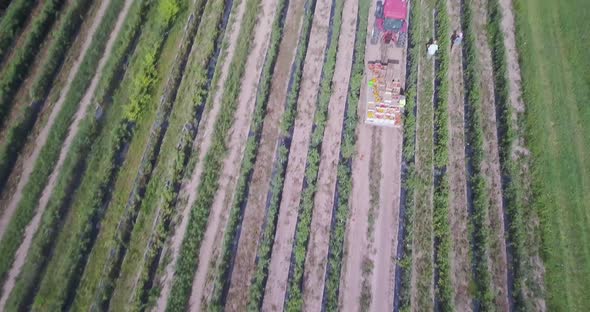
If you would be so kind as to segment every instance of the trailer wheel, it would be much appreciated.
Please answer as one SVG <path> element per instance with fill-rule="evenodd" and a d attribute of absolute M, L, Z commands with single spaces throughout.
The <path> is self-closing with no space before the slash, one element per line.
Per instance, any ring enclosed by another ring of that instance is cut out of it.
<path fill-rule="evenodd" d="M 396 46 L 399 47 L 404 47 L 406 43 L 407 39 L 407 33 L 403 32 L 398 35 L 398 39 L 396 43 Z"/>
<path fill-rule="evenodd" d="M 373 45 L 378 43 L 379 42 L 380 32 L 376 27 L 377 26 L 374 26 L 371 33 L 371 39 L 370 43 L 373 44 Z"/>

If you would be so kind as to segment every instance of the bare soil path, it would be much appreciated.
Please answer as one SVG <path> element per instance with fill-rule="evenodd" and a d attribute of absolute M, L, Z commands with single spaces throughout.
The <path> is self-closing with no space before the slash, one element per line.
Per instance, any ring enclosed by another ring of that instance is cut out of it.
<path fill-rule="evenodd" d="M 187 202 L 179 201 L 179 208 L 182 213 L 180 222 L 175 230 L 170 242 L 169 251 L 171 258 L 165 268 L 162 280 L 162 289 L 156 305 L 156 310 L 161 312 L 165 310 L 170 293 L 176 265 L 181 246 L 188 224 L 189 215 L 193 204 L 196 199 L 197 192 L 203 170 L 204 158 L 209 149 L 216 120 L 220 109 L 221 97 L 224 91 L 223 86 L 226 80 L 238 37 L 242 18 L 245 11 L 245 0 L 241 0 L 236 11 L 230 13 L 230 20 L 233 20 L 226 30 L 226 35 L 229 34 L 229 38 L 223 40 L 228 44 L 227 49 L 228 52 L 221 70 L 221 72 L 213 102 L 212 107 L 204 123 L 202 131 L 198 132 L 202 137 L 198 150 L 200 151 L 198 162 L 191 176 L 191 179 L 187 185 L 183 187 L 182 193 L 180 197 L 188 197 Z"/>
<path fill-rule="evenodd" d="M 287 93 L 289 78 L 294 60 L 302 22 L 304 4 L 304 0 L 289 1 L 282 39 L 279 48 L 279 52 L 274 70 L 267 106 L 267 113 L 264 120 L 260 144 L 257 155 L 244 214 L 238 247 L 227 298 L 226 309 L 230 311 L 246 311 L 251 279 L 256 268 L 255 264 L 256 252 L 258 248 L 258 241 L 265 217 L 267 196 L 272 172 L 272 164 L 278 144 L 280 120 L 284 112 L 284 105 Z"/>
<path fill-rule="evenodd" d="M 319 0 L 316 5 L 309 43 L 306 57 L 298 102 L 298 108 L 293 137 L 279 212 L 277 228 L 273 249 L 263 304 L 263 311 L 273 311 L 282 310 L 284 301 L 292 251 L 294 233 L 297 221 L 300 198 L 313 120 L 320 83 L 320 79 L 325 53 L 332 1 L 328 0 Z"/>
<path fill-rule="evenodd" d="M 277 4 L 275 0 L 264 0 L 259 8 L 257 22 L 254 32 L 253 45 L 246 63 L 245 75 L 242 79 L 235 120 L 230 134 L 228 156 L 224 162 L 218 190 L 213 203 L 205 235 L 200 248 L 198 265 L 193 282 L 189 306 L 193 309 L 198 309 L 204 295 L 209 296 L 212 290 L 212 279 L 207 279 L 208 273 L 217 256 L 213 256 L 215 249 L 219 249 L 222 244 L 224 231 L 227 221 L 228 209 L 231 205 L 236 182 L 238 177 L 250 126 L 252 115 L 256 101 L 256 96 L 262 69 L 269 44 L 273 21 L 276 12 Z"/>
<path fill-rule="evenodd" d="M 453 286 L 455 293 L 454 303 L 458 311 L 471 311 L 473 299 L 469 291 L 469 285 L 472 279 L 471 263 L 469 255 L 469 241 L 468 226 L 469 222 L 467 198 L 465 147 L 464 116 L 464 94 L 462 54 L 462 47 L 454 47 L 450 54 L 449 75 L 449 140 L 450 144 L 448 173 L 450 190 L 449 197 L 449 219 L 452 233 L 451 270 Z M 459 0 L 447 0 L 451 30 L 461 30 L 461 5 Z"/>
<path fill-rule="evenodd" d="M 487 1 L 477 0 L 474 7 L 474 23 L 476 31 L 476 39 L 479 47 L 478 52 L 480 61 L 482 110 L 483 114 L 482 123 L 484 134 L 483 144 L 484 148 L 484 155 L 482 165 L 482 171 L 487 180 L 488 190 L 490 197 L 490 209 L 488 214 L 491 232 L 490 239 L 490 268 L 496 305 L 502 310 L 506 311 L 509 307 L 509 302 L 506 243 L 505 239 L 503 203 L 501 183 L 501 175 L 499 159 L 495 102 L 494 95 L 494 85 L 491 53 L 487 38 Z"/>
<path fill-rule="evenodd" d="M 133 1 L 126 1 L 113 30 L 107 42 L 104 54 L 100 60 L 95 74 L 81 102 L 65 141 L 57 163 L 43 192 L 35 215 L 30 224 L 26 227 L 24 239 L 16 253 L 15 260 L 9 272 L 7 280 L 3 287 L 2 296 L 0 300 L 0 310 L 4 308 L 5 304 L 26 259 L 32 239 L 38 228 L 49 199 L 53 191 L 61 168 L 71 145 L 78 131 L 79 124 L 86 114 L 87 110 L 91 103 L 91 100 L 102 76 L 102 71 L 113 49 L 115 41 L 122 27 L 128 12 Z M 92 38 L 106 10 L 110 3 L 110 0 L 106 0 L 102 4 L 91 28 L 91 31 L 84 44 L 82 52 L 69 77 L 67 88 L 63 94 L 66 95 L 73 77 L 73 73 L 77 72 L 80 64 L 86 53 Z M 50 127 L 57 114 L 52 112 L 47 126 Z M 58 101 L 58 105 L 62 104 L 65 96 Z M 37 146 L 39 151 L 44 144 L 44 142 Z"/>
<path fill-rule="evenodd" d="M 55 120 L 59 114 L 64 103 L 66 95 L 68 94 L 73 80 L 79 69 L 85 55 L 92 41 L 91 40 L 99 25 L 110 3 L 110 0 L 103 1 L 98 11 L 95 15 L 89 31 L 86 37 L 80 54 L 69 72 L 67 80 L 58 100 L 56 102 L 47 122 L 41 131 L 35 142 L 35 147 L 31 155 L 25 161 L 23 165 L 23 171 L 16 189 L 4 213 L 0 219 L 0 240 L 5 232 L 5 230 L 13 215 L 23 195 L 22 192 L 28 181 L 36 163 L 40 153 L 46 142 Z"/>
<path fill-rule="evenodd" d="M 339 39 L 335 70 L 332 81 L 333 87 L 329 105 L 328 118 L 321 149 L 321 158 L 318 176 L 317 189 L 314 200 L 314 207 L 312 215 L 311 231 L 307 255 L 306 255 L 303 287 L 304 311 L 321 311 L 330 236 L 330 228 L 331 224 L 337 173 L 337 166 L 339 159 L 345 107 L 347 98 L 349 81 L 352 68 L 354 45 L 355 41 L 358 0 L 345 0 L 342 15 L 342 27 Z"/>

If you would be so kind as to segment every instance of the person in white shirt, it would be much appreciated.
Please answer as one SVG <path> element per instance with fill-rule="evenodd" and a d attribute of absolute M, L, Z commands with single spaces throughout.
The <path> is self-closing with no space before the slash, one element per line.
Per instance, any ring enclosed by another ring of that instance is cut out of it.
<path fill-rule="evenodd" d="M 433 40 L 431 44 L 428 45 L 427 51 L 427 55 L 429 59 L 436 53 L 438 49 L 438 45 L 436 40 Z"/>

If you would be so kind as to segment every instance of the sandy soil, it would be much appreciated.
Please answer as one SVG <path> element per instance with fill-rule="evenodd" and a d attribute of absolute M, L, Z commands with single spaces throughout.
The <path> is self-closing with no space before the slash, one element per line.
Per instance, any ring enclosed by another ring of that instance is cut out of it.
<path fill-rule="evenodd" d="M 507 281 L 507 260 L 504 227 L 504 220 L 498 146 L 494 92 L 494 86 L 491 54 L 486 35 L 487 19 L 487 1 L 479 0 L 475 2 L 474 15 L 475 27 L 477 32 L 478 54 L 480 62 L 482 85 L 482 105 L 483 117 L 482 122 L 484 133 L 484 157 L 481 170 L 487 178 L 490 201 L 489 219 L 491 232 L 489 253 L 491 263 L 490 270 L 492 274 L 496 305 L 503 310 L 508 310 L 509 304 Z"/>
<path fill-rule="evenodd" d="M 298 109 L 283 190 L 278 219 L 277 232 L 275 238 L 263 304 L 263 311 L 269 311 L 282 310 L 286 291 L 294 235 L 306 162 L 318 91 L 320 84 L 320 76 L 323 65 L 332 1 L 328 0 L 317 1 L 303 73 L 298 103 Z"/>
<path fill-rule="evenodd" d="M 256 25 L 253 44 L 246 64 L 246 68 L 238 101 L 237 111 L 235 113 L 235 120 L 228 145 L 229 149 L 228 157 L 225 159 L 217 193 L 212 206 L 206 231 L 200 250 L 198 266 L 192 286 L 192 291 L 189 305 L 193 310 L 199 308 L 203 295 L 209 295 L 206 288 L 212 288 L 211 283 L 206 283 L 207 273 L 210 268 L 210 264 L 216 258 L 212 256 L 213 250 L 222 247 L 223 235 L 229 212 L 227 208 L 231 207 L 233 195 L 248 135 L 252 114 L 255 104 L 258 85 L 272 29 L 272 24 L 276 10 L 276 2 L 272 0 L 264 0 L 261 5 Z"/>
<path fill-rule="evenodd" d="M 35 142 L 35 146 L 33 152 L 24 160 L 23 169 L 17 187 L 4 212 L 0 220 L 0 240 L 5 232 L 6 228 L 12 217 L 23 195 L 22 192 L 28 181 L 36 163 L 38 157 L 48 138 L 51 129 L 55 120 L 59 114 L 65 101 L 65 97 L 68 93 L 72 82 L 82 62 L 84 56 L 91 43 L 91 40 L 85 40 L 80 54 L 75 61 L 70 71 L 65 85 L 60 94 L 61 95 L 55 104 L 47 122 L 41 131 Z M 103 2 L 95 16 L 92 24 L 85 39 L 91 39 L 99 25 L 104 15 L 110 1 Z"/>
<path fill-rule="evenodd" d="M 240 23 L 245 11 L 245 1 L 242 0 L 238 6 L 237 11 L 233 11 L 230 15 L 230 21 L 234 19 L 233 23 L 229 24 L 225 34 L 230 36 L 223 40 L 228 44 L 228 52 L 221 70 L 221 72 L 213 102 L 212 108 L 205 120 L 203 124 L 203 128 L 199 130 L 198 135 L 202 137 L 199 148 L 199 160 L 191 176 L 189 183 L 184 186 L 179 197 L 189 197 L 186 202 L 179 200 L 179 205 L 186 203 L 182 206 L 178 207 L 182 214 L 170 242 L 168 252 L 171 256 L 170 260 L 166 266 L 161 281 L 161 291 L 155 309 L 158 311 L 164 311 L 170 294 L 172 283 L 180 249 L 188 224 L 189 215 L 193 204 L 196 199 L 197 191 L 203 169 L 204 158 L 210 147 L 215 123 L 220 109 L 221 96 L 223 93 L 223 85 L 227 77 L 229 70 L 229 66 L 233 57 L 240 28 Z"/>
<path fill-rule="evenodd" d="M 343 124 L 344 114 L 349 82 L 353 61 L 352 56 L 354 48 L 358 1 L 345 0 L 343 8 L 342 25 L 341 33 L 339 38 L 338 51 L 335 70 L 332 82 L 333 88 L 329 106 L 328 118 L 321 149 L 321 158 L 318 177 L 317 190 L 314 200 L 314 206 L 312 217 L 310 238 L 304 268 L 303 289 L 304 311 L 321 311 L 326 268 L 330 236 L 330 229 L 332 217 L 334 198 Z"/>
<path fill-rule="evenodd" d="M 369 165 L 371 157 L 372 143 L 372 135 L 376 128 L 362 123 L 358 125 L 357 149 L 356 154 L 353 160 L 352 177 L 352 189 L 350 217 L 347 223 L 343 270 L 340 285 L 340 297 L 341 307 L 346 309 L 346 311 L 359 311 L 360 307 L 360 298 L 362 286 L 362 273 L 363 269 L 362 265 L 364 257 L 368 252 L 367 247 L 367 239 L 366 235 L 368 226 L 368 213 L 370 205 L 369 172 Z M 364 119 L 365 103 L 361 100 L 359 108 L 360 121 Z M 365 88 L 361 88 L 361 99 L 365 98 Z M 354 103 L 349 103 L 349 105 L 354 105 Z"/>
<path fill-rule="evenodd" d="M 453 286 L 455 293 L 455 305 L 459 311 L 470 311 L 472 307 L 472 298 L 469 292 L 469 284 L 472 278 L 471 264 L 469 256 L 468 211 L 466 192 L 466 174 L 464 120 L 464 92 L 462 62 L 462 51 L 460 47 L 454 47 L 450 54 L 449 75 L 449 140 L 450 144 L 448 173 L 450 190 L 449 197 L 449 217 L 452 234 L 451 270 Z M 460 15 L 461 5 L 459 0 L 448 0 L 447 3 L 450 20 L 450 26 L 452 30 L 460 30 Z"/>
<path fill-rule="evenodd" d="M 267 112 L 264 120 L 260 143 L 250 186 L 247 202 L 244 213 L 238 247 L 230 284 L 226 305 L 227 311 L 245 311 L 248 303 L 249 288 L 255 268 L 255 259 L 262 225 L 265 217 L 267 196 L 270 185 L 272 169 L 272 164 L 277 147 L 280 130 L 280 120 L 284 111 L 284 107 L 289 79 L 299 37 L 302 22 L 304 1 L 289 1 L 282 39 L 279 48 L 279 52 L 274 70 L 267 107 Z"/>
<path fill-rule="evenodd" d="M 14 286 L 15 281 L 21 270 L 28 253 L 33 237 L 37 230 L 51 194 L 55 186 L 58 175 L 73 140 L 77 133 L 79 125 L 83 117 L 85 116 L 90 103 L 102 75 L 102 71 L 112 51 L 116 38 L 122 27 L 130 7 L 133 1 L 127 1 L 124 6 L 121 12 L 105 48 L 105 52 L 99 62 L 96 73 L 81 102 L 62 149 L 56 166 L 43 192 L 35 215 L 30 224 L 27 226 L 24 239 L 16 253 L 15 261 L 9 272 L 8 277 L 4 285 L 1 299 L 0 300 L 0 310 L 4 307 L 9 294 Z M 95 18 L 90 31 L 84 43 L 82 53 L 72 69 L 70 73 L 66 90 L 63 94 L 67 94 L 72 80 L 80 65 L 90 45 L 91 39 L 104 15 L 106 10 L 110 3 L 110 0 L 103 2 Z M 51 126 L 57 114 L 55 109 L 50 116 L 47 127 Z M 61 97 L 55 108 L 59 109 L 63 103 L 65 97 Z M 41 149 L 45 142 L 38 142 L 37 148 Z"/>

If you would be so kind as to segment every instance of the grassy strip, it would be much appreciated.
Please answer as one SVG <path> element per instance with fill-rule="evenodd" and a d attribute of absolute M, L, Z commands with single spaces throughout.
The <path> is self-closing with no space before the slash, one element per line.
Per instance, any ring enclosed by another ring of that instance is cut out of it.
<path fill-rule="evenodd" d="M 262 134 L 263 123 L 266 112 L 273 74 L 279 50 L 279 45 L 282 37 L 284 22 L 287 10 L 287 0 L 278 0 L 276 12 L 272 27 L 271 37 L 261 74 L 258 87 L 254 111 L 238 179 L 225 233 L 222 246 L 221 260 L 216 270 L 217 274 L 214 284 L 214 290 L 208 306 L 208 310 L 220 311 L 224 309 L 226 299 L 230 284 L 231 274 L 235 259 L 238 237 L 244 210 L 246 205 L 255 162 Z"/>
<path fill-rule="evenodd" d="M 278 218 L 278 213 L 284 182 L 284 177 L 288 162 L 291 141 L 297 108 L 297 104 L 300 88 L 301 78 L 308 45 L 312 22 L 315 10 L 316 0 L 307 0 L 300 35 L 295 57 L 293 64 L 286 102 L 286 107 L 281 122 L 281 134 L 279 140 L 278 150 L 275 157 L 271 187 L 268 196 L 268 213 L 258 246 L 255 274 L 251 285 L 249 291 L 248 311 L 259 311 L 261 307 L 268 275 L 268 270 L 270 263 L 270 258 L 272 251 Z"/>
<path fill-rule="evenodd" d="M 465 37 L 463 48 L 463 54 L 466 59 L 464 75 L 466 95 L 465 116 L 466 123 L 465 134 L 467 146 L 466 150 L 468 174 L 468 186 L 472 195 L 472 200 L 470 204 L 471 218 L 470 230 L 472 250 L 471 250 L 474 268 L 474 280 L 476 285 L 475 298 L 477 307 L 485 311 L 494 310 L 494 295 L 491 288 L 491 275 L 488 265 L 489 256 L 488 252 L 489 242 L 489 227 L 487 222 L 490 203 L 486 178 L 481 170 L 481 166 L 483 158 L 483 143 L 481 89 L 481 82 L 479 74 L 479 63 L 477 57 L 477 44 L 473 27 L 471 3 L 464 0 L 462 9 L 463 19 L 463 26 Z"/>
<path fill-rule="evenodd" d="M 405 92 L 406 102 L 403 131 L 402 161 L 400 203 L 400 224 L 398 234 L 398 248 L 397 253 L 398 261 L 396 267 L 396 284 L 394 298 L 394 309 L 401 311 L 411 311 L 411 291 L 413 247 L 414 217 L 415 168 L 416 138 L 416 112 L 418 77 L 418 61 L 421 53 L 422 39 L 422 27 L 418 21 L 422 13 L 421 1 L 413 1 L 410 5 L 410 15 L 409 22 L 406 73 L 406 88 Z"/>
<path fill-rule="evenodd" d="M 291 260 L 294 259 L 291 265 L 289 282 L 287 288 L 287 295 L 285 305 L 286 311 L 300 311 L 303 307 L 303 281 L 304 267 L 311 227 L 312 215 L 319 171 L 321 147 L 327 120 L 328 110 L 332 89 L 332 80 L 334 73 L 340 33 L 344 0 L 335 0 L 329 27 L 328 40 L 321 76 L 321 85 L 317 100 L 316 108 L 307 161 L 301 199 L 299 205 L 299 211 Z"/>
<path fill-rule="evenodd" d="M 0 260 L 0 281 L 4 280 L 12 264 L 15 253 L 22 241 L 25 229 L 33 217 L 41 194 L 58 159 L 62 144 L 68 132 L 69 122 L 77 109 L 79 102 L 90 82 L 96 70 L 101 54 L 105 47 L 108 37 L 123 1 L 117 0 L 111 5 L 92 42 L 68 93 L 61 112 L 51 130 L 48 139 L 39 156 L 40 161 L 36 163 L 29 181 L 23 190 L 24 196 L 19 204 L 13 217 L 6 230 L 6 234 L 0 242 L 0 253 L 4 255 Z M 83 19 L 78 15 L 76 23 L 64 23 L 58 32 L 55 40 L 50 48 L 49 59 L 60 58 L 62 62 L 72 38 Z M 7 140 L 11 144 L 23 146 L 26 141 L 22 136 L 28 134 L 32 129 L 21 129 L 20 124 L 16 130 L 10 128 Z M 0 157 L 4 160 L 10 158 L 16 161 L 18 152 L 9 148 L 1 152 L 4 157 Z M 35 83 L 32 91 L 47 94 L 49 88 L 45 88 L 46 84 Z M 57 68 L 47 64 L 43 70 L 45 74 L 47 70 L 57 73 Z M 30 112 L 36 108 L 28 106 L 26 112 Z M 13 130 L 18 132 L 23 131 L 23 133 L 15 134 Z M 30 122 L 30 126 L 34 125 L 34 120 Z"/>
<path fill-rule="evenodd" d="M 39 15 L 33 21 L 30 29 L 23 44 L 14 55 L 4 71 L 3 76 L 0 80 L 0 127 L 4 125 L 5 120 L 8 116 L 13 104 L 13 99 L 22 83 L 27 77 L 33 63 L 34 59 L 39 51 L 44 39 L 49 33 L 54 23 L 58 18 L 60 10 L 65 0 L 47 0 L 44 4 Z M 82 7 L 78 6 L 76 1 L 68 10 L 64 19 L 64 23 L 68 23 L 73 18 L 77 18 L 75 14 L 82 14 L 88 7 L 87 5 Z M 0 170 L 0 187 L 5 183 L 4 172 Z"/>
<path fill-rule="evenodd" d="M 326 279 L 323 292 L 326 311 L 337 311 L 340 281 L 345 233 L 350 207 L 350 196 L 352 188 L 352 161 L 356 147 L 356 130 L 358 122 L 358 117 L 357 113 L 361 87 L 363 83 L 365 64 L 365 53 L 369 11 L 371 5 L 371 1 L 359 1 L 352 68 L 346 104 L 347 108 L 343 122 L 343 128 L 339 163 L 338 165 L 332 229 L 330 236 Z"/>
<path fill-rule="evenodd" d="M 146 187 L 151 179 L 154 167 L 160 156 L 166 153 L 160 153 L 164 135 L 168 128 L 168 120 L 172 109 L 188 56 L 197 28 L 205 1 L 198 1 L 186 11 L 191 12 L 182 32 L 171 30 L 169 41 L 173 43 L 177 41 L 172 36 L 183 35 L 179 45 L 170 45 L 165 49 L 177 54 L 175 58 L 162 56 L 162 67 L 168 66 L 168 62 L 173 62 L 161 95 L 153 98 L 159 98 L 156 117 L 148 133 L 130 147 L 130 153 L 141 155 L 141 160 L 133 156 L 134 161 L 127 161 L 121 170 L 108 211 L 101 223 L 102 230 L 97 239 L 101 243 L 96 245 L 88 261 L 80 286 L 77 291 L 73 310 L 83 310 L 89 307 L 107 309 L 123 259 L 127 251 L 131 233 L 144 198 Z M 148 131 L 148 125 L 142 128 L 144 133 Z M 180 22 L 176 27 L 181 28 Z"/>
<path fill-rule="evenodd" d="M 176 268 L 170 296 L 167 306 L 167 311 L 181 311 L 185 309 L 189 299 L 191 287 L 198 261 L 199 248 L 205 232 L 211 205 L 218 187 L 218 182 L 225 155 L 227 151 L 227 144 L 226 140 L 227 134 L 233 123 L 242 77 L 245 71 L 246 60 L 249 54 L 257 18 L 260 0 L 247 0 L 245 13 L 241 25 L 235 53 L 230 66 L 231 70 L 224 85 L 224 91 L 219 116 L 216 122 L 211 146 L 204 159 L 204 170 L 201 177 L 202 182 L 199 187 L 197 199 L 191 208 L 191 212 L 186 234 L 183 240 Z"/>
<path fill-rule="evenodd" d="M 435 281 L 435 304 L 440 311 L 454 311 L 454 292 L 451 275 L 451 233 L 449 219 L 449 181 L 446 172 L 449 163 L 448 154 L 449 149 L 448 108 L 449 91 L 448 86 L 448 75 L 450 40 L 449 31 L 449 20 L 446 0 L 436 0 L 435 6 L 436 10 L 435 21 L 435 36 L 441 45 L 437 55 L 435 66 L 436 71 L 435 82 L 434 143 L 434 164 L 435 168 L 434 179 L 433 214 Z"/>
<path fill-rule="evenodd" d="M 48 265 L 47 270 L 37 295 L 33 309 L 67 309 L 72 301 L 89 253 L 96 239 L 98 228 L 110 198 L 111 187 L 117 178 L 121 162 L 125 159 L 126 148 L 134 136 L 136 125 L 141 124 L 142 111 L 149 111 L 153 90 L 157 84 L 159 73 L 157 69 L 158 61 L 167 32 L 179 9 L 178 2 L 168 1 L 159 2 L 150 18 L 150 22 L 144 30 L 145 40 L 139 48 L 137 56 L 133 65 L 132 80 L 128 82 L 128 93 L 122 92 L 115 98 L 115 103 L 129 101 L 122 106 L 123 111 L 107 136 L 93 147 L 99 148 L 100 153 L 94 153 L 87 167 L 94 169 L 85 175 L 75 196 L 72 209 L 77 213 L 69 215 L 63 228 L 68 229 L 61 233 L 53 256 Z M 128 100 L 124 97 L 128 94 Z"/>
<path fill-rule="evenodd" d="M 72 194 L 71 190 L 77 187 L 81 175 L 84 171 L 86 159 L 104 123 L 99 119 L 95 118 L 95 111 L 89 111 L 85 120 L 83 120 L 65 161 L 39 229 L 35 235 L 26 261 L 7 304 L 8 308 L 14 310 L 24 309 L 32 300 L 48 262 L 48 256 L 55 243 L 55 237 L 58 232 Z M 129 55 L 134 48 L 134 42 L 139 33 L 147 7 L 144 2 L 138 2 L 131 7 L 125 25 L 118 37 L 112 53 L 104 69 L 95 97 L 105 110 L 110 108 L 110 98 L 115 89 L 119 87 L 119 78 L 123 73 Z M 71 92 L 78 92 L 73 98 L 74 103 L 81 99 L 85 91 L 82 84 L 78 89 L 75 84 L 85 81 L 87 85 L 90 78 L 81 78 L 74 81 Z M 91 49 L 88 55 L 89 59 L 92 53 L 100 53 L 99 49 Z M 48 144 L 45 146 L 61 147 L 61 144 Z M 68 105 L 64 105 L 62 112 L 65 112 Z M 81 66 L 80 72 L 84 72 L 85 66 Z M 55 125 L 66 124 L 58 121 Z M 45 159 L 42 150 L 41 159 Z"/>
<path fill-rule="evenodd" d="M 15 0 L 3 16 L 0 11 L 0 29 L 2 30 L 0 33 L 0 65 L 4 59 L 8 53 L 25 25 L 30 13 L 37 2 L 36 0 Z M 1 4 L 0 7 L 4 7 Z"/>

